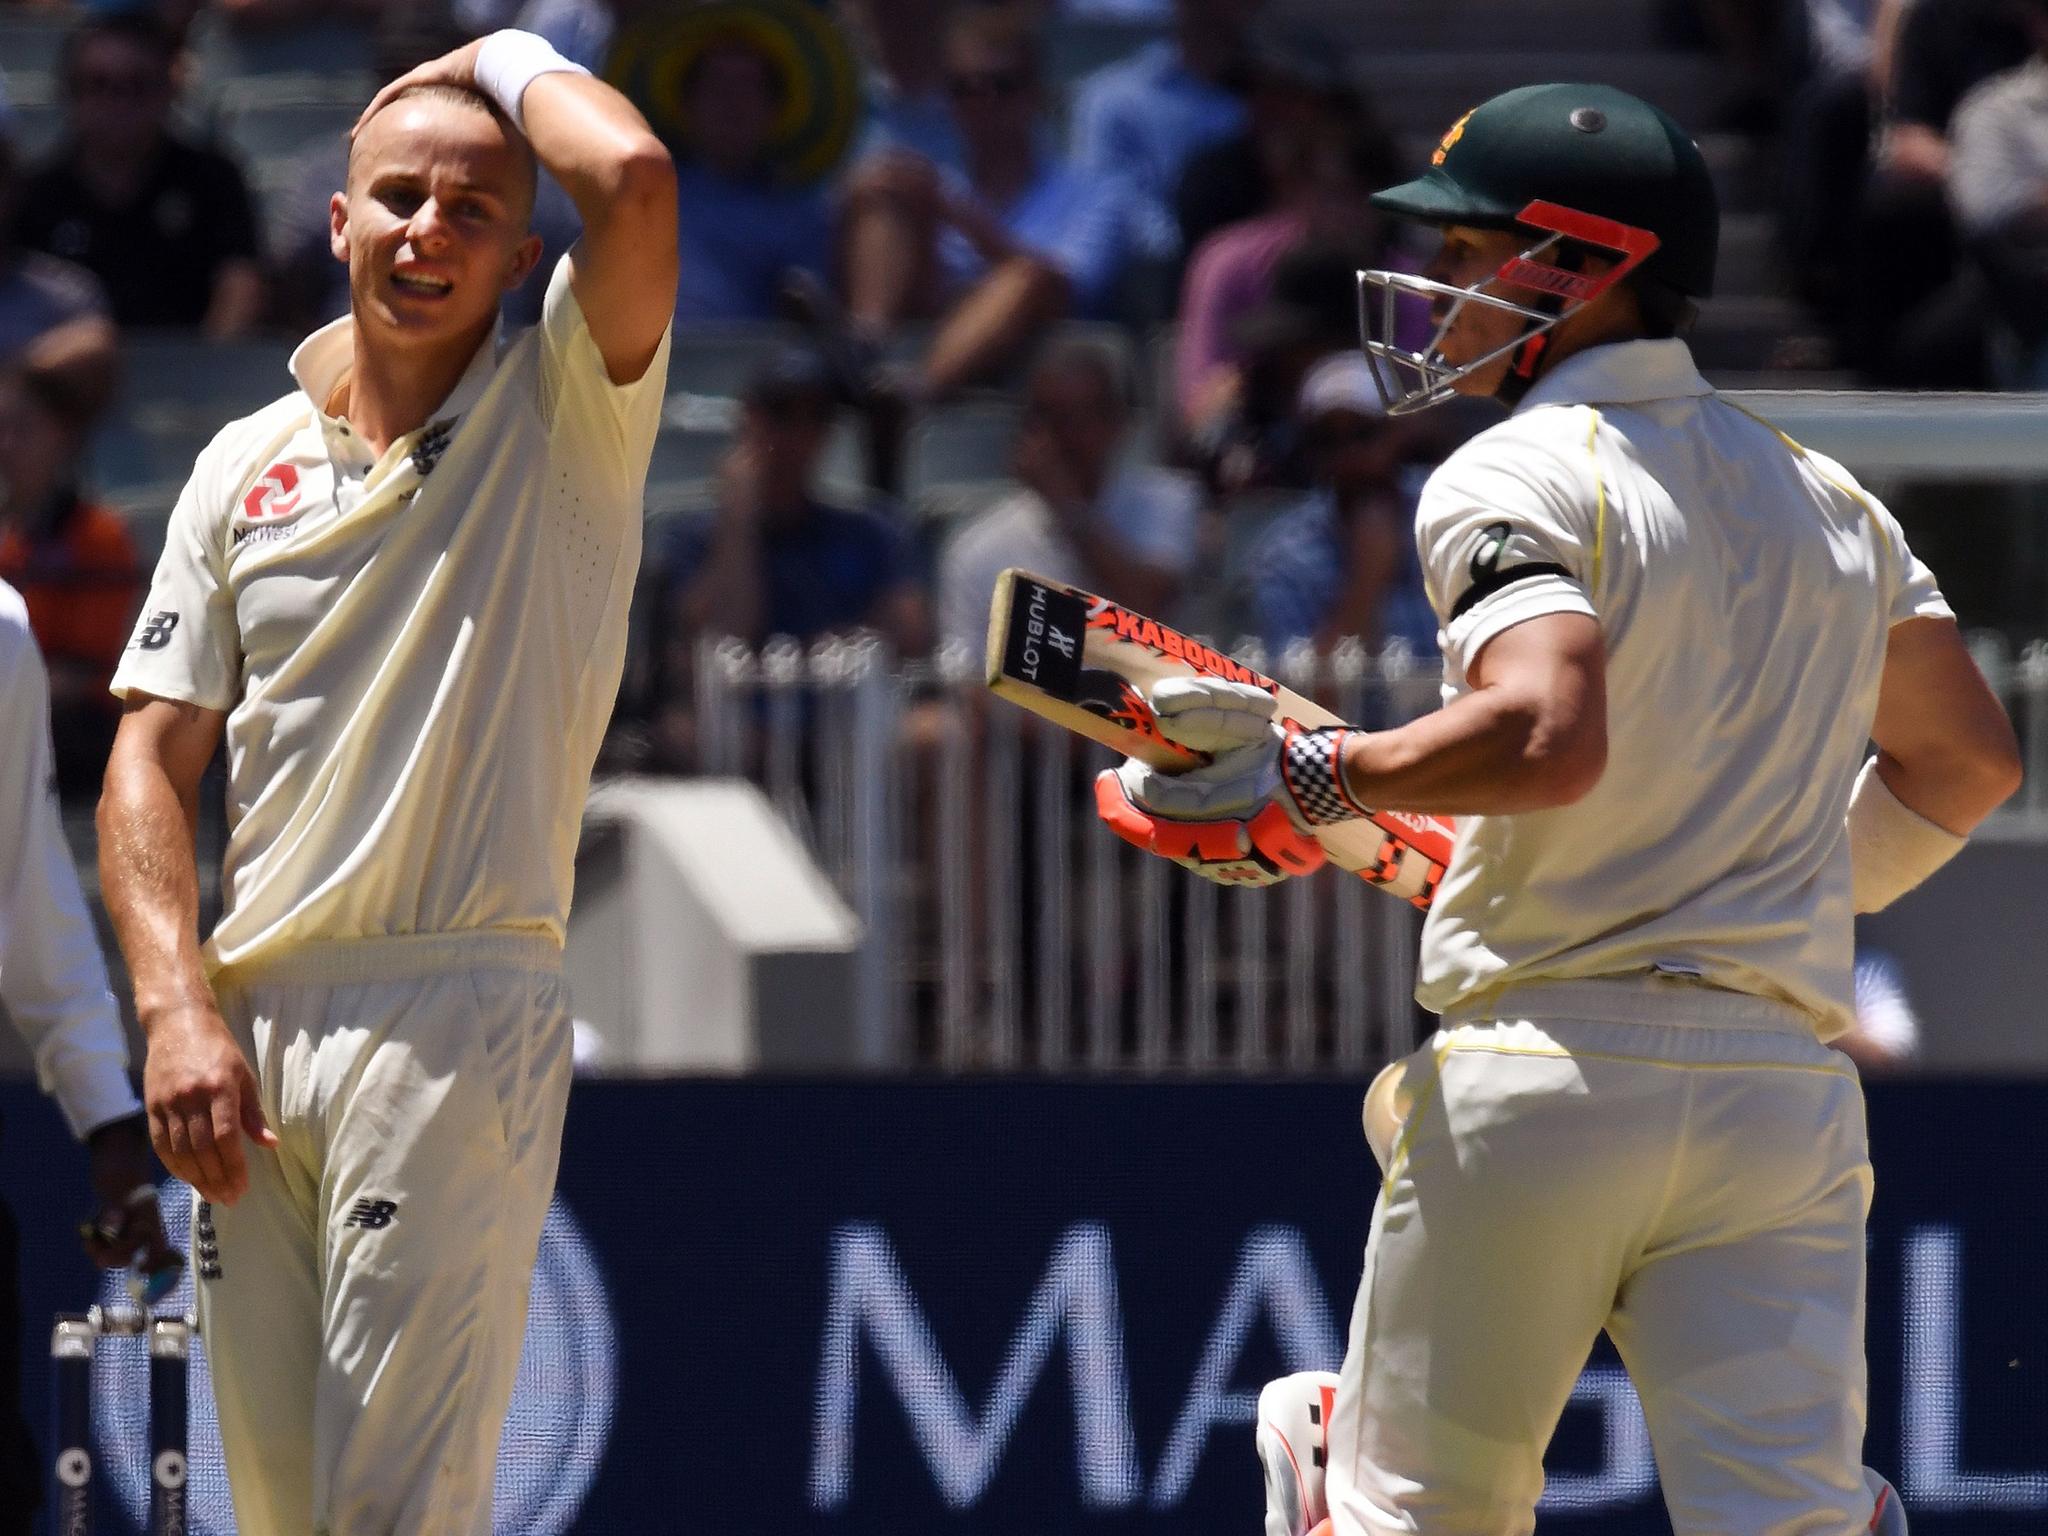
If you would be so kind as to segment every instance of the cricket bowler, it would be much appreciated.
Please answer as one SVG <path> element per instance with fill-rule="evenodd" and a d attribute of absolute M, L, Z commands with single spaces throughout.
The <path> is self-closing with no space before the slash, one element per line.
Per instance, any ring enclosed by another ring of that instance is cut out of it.
<path fill-rule="evenodd" d="M 554 1181 L 571 1065 L 571 1017 L 560 966 L 582 806 L 621 670 L 648 463 L 662 399 L 678 258 L 671 158 L 628 101 L 525 32 L 500 31 L 423 66 L 381 90 L 354 128 L 345 189 L 331 199 L 331 249 L 349 268 L 350 313 L 296 349 L 291 394 L 223 430 L 197 459 L 114 690 L 126 703 L 99 810 L 102 877 L 148 1040 L 143 1095 L 156 1152 L 197 1191 L 192 1258 L 238 1529 L 271 1536 L 488 1536 L 495 1455 L 521 1352 L 532 1266 Z M 498 304 L 540 258 L 529 224 L 539 162 L 576 203 L 584 233 L 552 274 L 538 326 L 501 337 Z M 201 948 L 193 841 L 200 773 L 225 736 L 228 805 L 222 917 Z"/>
<path fill-rule="evenodd" d="M 1336 1536 L 1524 1536 L 1533 1530 L 1545 1449 L 1598 1333 L 1609 1333 L 1639 1392 L 1678 1536 L 1850 1536 L 1870 1530 L 1877 1500 L 1863 1473 L 1865 1218 L 1873 1187 L 1855 1065 L 1824 1045 L 1852 1020 L 1852 921 L 1922 882 L 2019 783 L 2018 748 L 1937 586 L 1890 514 L 1843 469 L 1715 395 L 1681 339 L 1695 302 L 1711 293 L 1718 227 L 1715 193 L 1699 151 L 1668 116 L 1612 88 L 1557 84 L 1508 91 L 1451 126 L 1421 177 L 1375 195 L 1377 208 L 1438 230 L 1441 246 L 1423 274 L 1365 273 L 1371 357 L 1393 412 L 1461 396 L 1497 398 L 1511 414 L 1449 456 L 1420 497 L 1415 534 L 1445 658 L 1442 708 L 1390 731 L 1298 728 L 1252 685 L 1179 678 L 1153 691 L 1166 731 L 1216 760 L 1178 778 L 1126 761 L 1118 814 L 1235 826 L 1237 847 L 1285 872 L 1316 861 L 1309 829 L 1371 809 L 1455 814 L 1457 843 L 1423 929 L 1417 995 L 1442 1025 L 1374 1094 L 1390 1110 L 1383 1181 L 1328 1427 L 1327 1514 Z M 1404 301 L 1427 306 L 1431 341 L 1406 351 L 1387 321 Z"/>

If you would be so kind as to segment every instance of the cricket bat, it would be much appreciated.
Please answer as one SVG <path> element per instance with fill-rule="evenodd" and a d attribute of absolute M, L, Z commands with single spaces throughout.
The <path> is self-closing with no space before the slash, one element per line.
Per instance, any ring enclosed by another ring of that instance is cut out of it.
<path fill-rule="evenodd" d="M 1176 744 L 1163 733 L 1146 698 L 1152 685 L 1163 678 L 1201 675 L 1256 685 L 1276 697 L 1279 717 L 1305 728 L 1346 723 L 1332 712 L 1191 637 L 1098 595 L 1012 567 L 999 575 L 993 596 L 984 677 L 990 691 L 1062 727 L 1165 771 L 1185 771 L 1208 762 L 1207 755 Z M 1428 908 L 1450 857 L 1455 829 L 1450 819 L 1403 812 L 1375 812 L 1318 830 L 1316 837 L 1332 862 L 1420 908 Z"/>

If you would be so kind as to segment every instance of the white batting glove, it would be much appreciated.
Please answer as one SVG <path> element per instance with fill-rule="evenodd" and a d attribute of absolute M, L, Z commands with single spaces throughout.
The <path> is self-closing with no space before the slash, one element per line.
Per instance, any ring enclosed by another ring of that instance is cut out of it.
<path fill-rule="evenodd" d="M 1284 737 L 1273 721 L 1276 700 L 1254 685 L 1204 678 L 1168 678 L 1153 685 L 1147 696 L 1162 733 L 1178 744 L 1213 756 L 1212 762 L 1200 768 L 1177 773 L 1160 772 L 1135 758 L 1127 759 L 1115 772 L 1132 802 L 1155 815 L 1183 821 L 1247 819 L 1277 797 L 1291 802 L 1280 777 L 1279 756 Z"/>
<path fill-rule="evenodd" d="M 1214 754 L 1269 741 L 1277 702 L 1271 694 L 1254 685 L 1201 677 L 1177 677 L 1160 680 L 1147 694 L 1162 733 L 1183 747 Z"/>
<path fill-rule="evenodd" d="M 1313 836 L 1316 826 L 1362 814 L 1344 792 L 1338 772 L 1343 729 L 1305 732 L 1275 720 L 1275 699 L 1258 687 L 1209 679 L 1177 678 L 1157 683 L 1147 696 L 1163 734 L 1182 745 L 1214 755 L 1203 768 L 1164 774 L 1134 757 L 1099 778 L 1097 811 L 1123 838 L 1220 883 L 1260 885 L 1316 870 L 1327 858 Z"/>

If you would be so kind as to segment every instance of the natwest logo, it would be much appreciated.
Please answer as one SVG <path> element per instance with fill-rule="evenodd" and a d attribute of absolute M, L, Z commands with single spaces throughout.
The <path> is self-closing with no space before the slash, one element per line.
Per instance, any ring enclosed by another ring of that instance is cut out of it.
<path fill-rule="evenodd" d="M 244 498 L 241 509 L 249 521 L 260 521 L 286 516 L 297 508 L 299 501 L 299 472 L 291 463 L 276 463 L 265 470 Z"/>

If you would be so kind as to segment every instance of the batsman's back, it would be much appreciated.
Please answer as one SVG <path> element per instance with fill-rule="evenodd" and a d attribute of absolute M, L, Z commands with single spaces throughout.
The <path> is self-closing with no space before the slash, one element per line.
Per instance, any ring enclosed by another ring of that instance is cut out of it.
<path fill-rule="evenodd" d="M 1575 443 L 1583 487 L 1560 502 L 1579 534 L 1576 572 L 1596 610 L 1607 650 L 1608 758 L 1600 783 L 1576 804 L 1507 818 L 1475 818 L 1437 900 L 1424 950 L 1423 1000 L 1470 995 L 1522 972 L 1579 977 L 1655 969 L 1794 1000 L 1816 1012 L 1829 1036 L 1849 1023 L 1852 919 L 1844 810 L 1871 731 L 1889 626 L 1905 617 L 1949 611 L 1890 514 L 1842 468 L 1711 393 L 1619 404 L 1548 406 L 1524 412 L 1474 442 L 1506 436 L 1481 452 L 1496 454 L 1524 437 L 1529 453 L 1553 457 Z M 1483 866 L 1492 892 L 1515 891 L 1511 902 L 1483 899 L 1473 879 Z"/>

